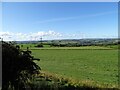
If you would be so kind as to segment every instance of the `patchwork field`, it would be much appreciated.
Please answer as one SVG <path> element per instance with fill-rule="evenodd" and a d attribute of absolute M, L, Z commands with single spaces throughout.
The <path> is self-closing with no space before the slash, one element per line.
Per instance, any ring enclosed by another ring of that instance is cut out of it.
<path fill-rule="evenodd" d="M 49 49 L 31 49 L 34 56 L 41 59 L 40 61 L 36 61 L 36 62 L 42 69 L 42 71 L 48 72 L 52 74 L 56 74 L 59 76 L 61 76 L 67 78 L 71 78 L 77 82 L 78 81 L 84 81 L 93 82 L 96 84 L 103 85 L 107 85 L 111 87 L 117 87 L 118 81 L 118 52 L 117 50 L 107 49 L 106 48 L 104 49 L 97 48 L 95 47 L 97 49 L 73 49 L 69 48 Z"/>

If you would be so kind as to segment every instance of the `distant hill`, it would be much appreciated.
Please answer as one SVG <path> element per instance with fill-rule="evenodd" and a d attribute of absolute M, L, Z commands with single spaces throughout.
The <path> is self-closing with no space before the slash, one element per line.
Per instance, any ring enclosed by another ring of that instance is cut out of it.
<path fill-rule="evenodd" d="M 114 44 L 114 45 L 118 44 L 119 40 L 116 38 L 104 38 L 106 39 L 100 38 L 93 38 L 95 39 L 91 38 L 87 38 L 89 39 L 66 39 L 52 40 L 42 40 L 43 45 L 44 44 L 48 44 L 51 45 L 49 44 L 57 45 L 61 45 L 65 44 L 63 45 L 68 44 L 66 45 L 70 44 L 74 44 L 78 46 L 86 45 L 84 46 L 89 45 L 109 45 Z M 28 43 L 37 44 L 41 42 L 42 41 L 14 41 L 15 43 L 20 44 L 30 44 Z"/>

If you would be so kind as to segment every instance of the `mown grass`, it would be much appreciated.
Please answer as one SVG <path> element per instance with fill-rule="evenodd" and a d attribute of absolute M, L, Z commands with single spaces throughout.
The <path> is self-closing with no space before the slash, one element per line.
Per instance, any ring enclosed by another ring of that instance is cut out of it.
<path fill-rule="evenodd" d="M 79 80 L 81 84 L 82 82 L 87 81 L 89 81 L 85 83 L 92 82 L 92 85 L 94 82 L 94 85 L 102 85 L 106 87 L 117 87 L 118 81 L 118 54 L 117 50 L 99 50 L 95 49 L 91 50 L 81 49 L 58 49 L 38 49 L 34 50 L 36 49 L 32 50 L 34 56 L 41 59 L 41 61 L 40 62 L 36 61 L 36 63 L 40 65 L 42 69 L 42 71 L 46 71 L 50 73 L 56 74 L 59 76 L 61 76 L 67 78 L 73 78 L 71 79 L 77 82 L 75 82 L 76 84 Z"/>

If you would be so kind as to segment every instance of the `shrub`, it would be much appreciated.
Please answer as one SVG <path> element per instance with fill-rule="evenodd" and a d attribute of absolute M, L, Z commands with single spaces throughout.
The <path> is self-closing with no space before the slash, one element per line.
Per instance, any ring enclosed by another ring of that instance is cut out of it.
<path fill-rule="evenodd" d="M 43 47 L 43 45 L 41 44 L 36 45 L 38 46 L 34 46 L 37 47 Z"/>
<path fill-rule="evenodd" d="M 15 90 L 23 90 L 28 87 L 29 87 L 30 78 L 31 79 L 33 74 L 38 73 L 39 73 L 40 67 L 33 62 L 33 60 L 39 60 L 41 59 L 36 59 L 32 56 L 31 55 L 32 52 L 28 50 L 26 51 L 24 51 L 20 50 L 19 46 L 15 47 L 14 45 L 10 44 L 7 43 L 2 41 L 2 89 L 4 90 L 8 90 L 9 87 Z"/>

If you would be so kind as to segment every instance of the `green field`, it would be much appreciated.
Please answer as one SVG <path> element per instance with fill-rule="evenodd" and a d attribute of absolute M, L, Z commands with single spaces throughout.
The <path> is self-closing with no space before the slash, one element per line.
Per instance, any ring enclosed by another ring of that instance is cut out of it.
<path fill-rule="evenodd" d="M 118 81 L 118 54 L 117 45 L 109 46 L 106 47 L 102 46 L 90 46 L 72 47 L 56 47 L 44 46 L 43 48 L 39 48 L 33 47 L 37 44 L 23 44 L 23 47 L 20 47 L 25 50 L 28 46 L 32 52 L 33 56 L 34 56 L 41 59 L 40 61 L 36 61 L 36 62 L 42 69 L 42 71 L 48 74 L 56 75 L 59 77 L 71 79 L 76 83 L 81 82 L 79 83 L 86 82 L 86 84 L 90 83 L 94 86 L 112 87 L 117 87 Z"/>
<path fill-rule="evenodd" d="M 38 44 L 23 44 L 19 44 L 21 48 L 21 49 L 27 49 L 28 46 L 30 50 L 31 48 L 32 50 L 35 49 L 66 49 L 64 50 L 69 49 L 73 49 L 71 50 L 75 49 L 79 50 L 77 49 L 91 49 L 89 50 L 94 49 L 108 49 L 106 50 L 111 49 L 117 49 L 117 45 L 109 46 L 106 47 L 102 46 L 87 46 L 73 47 L 50 47 L 50 45 L 42 45 L 45 47 L 42 48 L 38 47 L 34 47 Z M 22 45 L 24 46 L 21 47 L 21 45 Z"/>
<path fill-rule="evenodd" d="M 72 78 L 73 80 L 82 81 L 86 81 L 93 82 L 100 85 L 108 85 L 112 87 L 113 86 L 117 86 L 118 74 L 118 51 L 116 50 L 112 50 L 108 49 L 108 51 L 105 47 L 105 50 L 103 49 L 98 48 L 98 50 L 95 46 L 95 49 L 76 49 L 66 48 L 48 49 L 32 49 L 33 55 L 36 57 L 41 59 L 40 61 L 36 61 L 37 65 L 38 63 L 42 69 L 42 71 L 44 71 L 61 76 L 68 78 Z"/>

